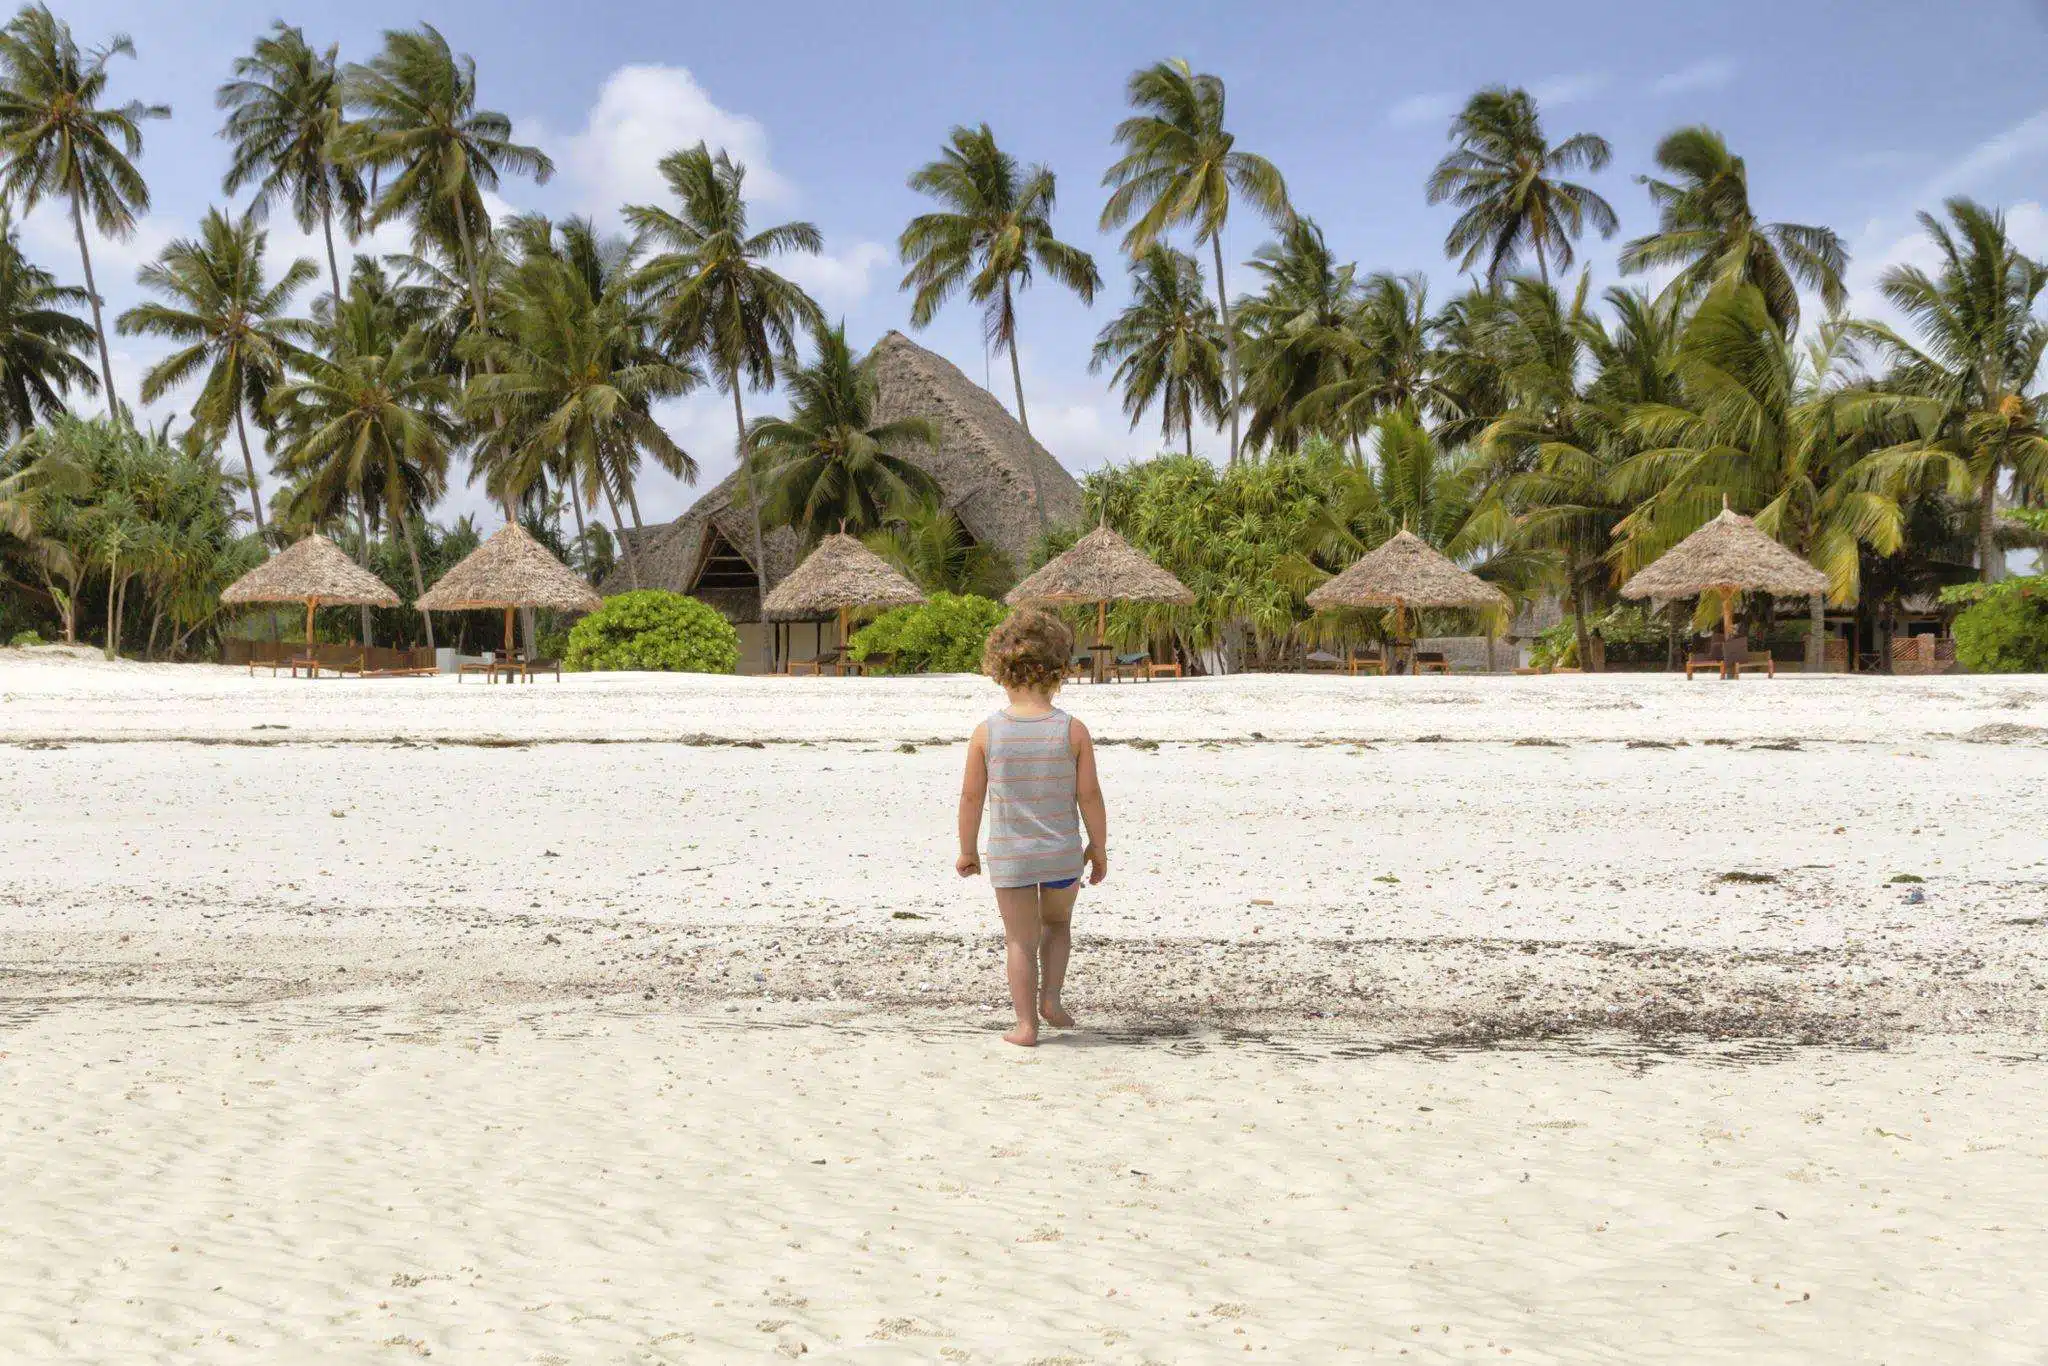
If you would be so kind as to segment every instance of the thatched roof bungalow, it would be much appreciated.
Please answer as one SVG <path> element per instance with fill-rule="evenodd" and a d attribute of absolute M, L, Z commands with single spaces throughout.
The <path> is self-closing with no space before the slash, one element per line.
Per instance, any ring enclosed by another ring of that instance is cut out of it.
<path fill-rule="evenodd" d="M 1000 550 L 1021 573 L 1042 525 L 1071 525 L 1082 516 L 1082 492 L 1071 474 L 989 393 L 945 359 L 892 330 L 872 348 L 879 390 L 875 416 L 882 422 L 920 415 L 938 426 L 937 449 L 914 443 L 897 452 L 930 474 L 938 484 L 942 502 L 977 542 Z M 737 473 L 708 491 L 676 522 L 629 533 L 618 565 L 601 586 L 609 594 L 634 586 L 623 552 L 638 550 L 640 586 L 687 593 L 700 598 L 743 627 L 742 668 L 757 665 L 763 576 L 754 561 L 750 511 L 738 498 Z M 794 571 L 805 550 L 800 536 L 778 528 L 764 537 L 765 576 L 771 589 Z"/>

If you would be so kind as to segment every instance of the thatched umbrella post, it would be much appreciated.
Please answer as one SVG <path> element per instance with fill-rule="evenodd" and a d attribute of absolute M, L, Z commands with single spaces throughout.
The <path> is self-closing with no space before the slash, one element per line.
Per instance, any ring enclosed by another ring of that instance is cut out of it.
<path fill-rule="evenodd" d="M 440 578 L 416 604 L 422 609 L 435 611 L 503 609 L 506 658 L 517 659 L 514 615 L 519 609 L 546 608 L 558 611 L 596 611 L 604 601 L 587 582 L 559 561 L 516 522 L 509 522 Z"/>
<path fill-rule="evenodd" d="M 315 532 L 275 555 L 221 592 L 223 604 L 274 603 L 303 603 L 306 611 L 306 650 L 310 657 L 314 646 L 315 613 L 320 604 L 396 607 L 402 604 L 396 592 L 353 561 L 327 538 Z"/>
<path fill-rule="evenodd" d="M 1758 530 L 1751 519 L 1735 514 L 1724 502 L 1723 511 L 1625 584 L 1621 590 L 1623 597 L 1665 599 L 1692 597 L 1718 592 L 1722 600 L 1723 646 L 1720 676 L 1725 680 L 1736 678 L 1739 661 L 1735 635 L 1733 604 L 1736 593 L 1760 590 L 1780 595 L 1812 596 L 1827 591 L 1827 576 L 1780 543 Z"/>
<path fill-rule="evenodd" d="M 1506 594 L 1458 566 L 1405 528 L 1307 595 L 1307 604 L 1316 609 L 1390 607 L 1394 610 L 1396 663 L 1407 638 L 1410 608 L 1481 608 L 1506 606 Z"/>
<path fill-rule="evenodd" d="M 1106 607 L 1110 601 L 1148 602 L 1184 606 L 1194 604 L 1196 596 L 1177 579 L 1103 524 L 1017 585 L 1005 598 L 1010 605 L 1094 605 L 1097 611 L 1094 669 L 1095 682 L 1105 681 Z"/>
<path fill-rule="evenodd" d="M 810 555 L 761 600 L 763 621 L 782 622 L 804 620 L 821 621 L 829 614 L 837 617 L 841 650 L 849 643 L 853 610 L 860 608 L 888 608 L 921 604 L 927 600 L 917 586 L 844 530 L 826 537 Z"/>

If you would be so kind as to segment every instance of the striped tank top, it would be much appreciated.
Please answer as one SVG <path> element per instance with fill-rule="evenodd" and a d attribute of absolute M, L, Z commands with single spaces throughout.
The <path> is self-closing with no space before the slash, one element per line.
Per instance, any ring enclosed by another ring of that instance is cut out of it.
<path fill-rule="evenodd" d="M 1042 718 L 1017 719 L 1000 710 L 987 719 L 988 810 L 987 869 L 994 888 L 1025 887 L 1079 876 L 1084 848 L 1076 799 L 1076 764 L 1070 745 L 1070 717 L 1056 709 Z"/>

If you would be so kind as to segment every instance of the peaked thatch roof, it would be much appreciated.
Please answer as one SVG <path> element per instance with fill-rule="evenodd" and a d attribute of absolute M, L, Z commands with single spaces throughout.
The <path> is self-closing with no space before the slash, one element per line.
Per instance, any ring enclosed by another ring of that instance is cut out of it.
<path fill-rule="evenodd" d="M 401 605 L 400 597 L 382 581 L 350 560 L 345 553 L 324 536 L 314 533 L 278 553 L 222 591 L 221 600 L 227 604 L 317 601 L 330 604 L 393 607 Z"/>
<path fill-rule="evenodd" d="M 1110 601 L 1138 601 L 1188 605 L 1196 601 L 1193 593 L 1174 577 L 1105 525 L 1087 534 L 1069 550 L 1037 570 L 1008 594 L 1006 601 L 1013 605 L 1029 603 L 1098 603 Z"/>
<path fill-rule="evenodd" d="M 1716 517 L 1629 580 L 1621 590 L 1625 597 L 1683 598 L 1714 590 L 1767 591 L 1775 594 L 1809 596 L 1824 592 L 1829 584 L 1825 575 L 1775 540 L 1756 529 L 1752 520 L 1725 509 Z"/>
<path fill-rule="evenodd" d="M 920 415 L 938 427 L 938 448 L 914 442 L 894 451 L 932 476 L 939 487 L 942 506 L 953 512 L 976 542 L 996 548 L 1019 570 L 1026 564 L 1040 529 L 1039 504 L 1049 526 L 1072 525 L 1082 516 L 1082 493 L 1072 475 L 991 395 L 950 362 L 893 331 L 871 349 L 878 389 L 874 418 L 884 422 Z M 753 586 L 698 582 L 709 562 L 755 565 L 751 510 L 740 497 L 736 473 L 718 484 L 672 524 L 624 532 L 621 559 L 603 586 L 610 593 L 633 586 L 624 552 L 637 553 L 640 584 L 694 594 L 737 621 L 759 620 L 758 594 Z M 762 550 L 770 589 L 792 573 L 803 553 L 802 539 L 780 527 L 765 533 Z"/>
<path fill-rule="evenodd" d="M 418 607 L 438 611 L 532 606 L 565 611 L 593 611 L 602 606 L 602 600 L 586 581 L 565 566 L 516 523 L 508 523 L 451 569 L 420 598 Z"/>
<path fill-rule="evenodd" d="M 1313 608 L 1404 606 L 1411 608 L 1479 607 L 1505 605 L 1504 593 L 1458 566 L 1405 529 L 1308 594 L 1306 601 Z"/>
<path fill-rule="evenodd" d="M 917 586 L 849 534 L 829 535 L 795 570 L 769 593 L 764 605 L 769 620 L 820 620 L 844 609 L 879 607 L 888 608 L 923 603 L 926 599 Z"/>

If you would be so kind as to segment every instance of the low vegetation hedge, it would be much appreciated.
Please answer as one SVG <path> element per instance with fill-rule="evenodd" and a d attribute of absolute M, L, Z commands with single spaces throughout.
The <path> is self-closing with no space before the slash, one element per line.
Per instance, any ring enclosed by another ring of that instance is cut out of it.
<path fill-rule="evenodd" d="M 649 589 L 625 592 L 608 598 L 601 609 L 581 619 L 570 631 L 562 665 L 569 671 L 658 671 L 732 674 L 737 671 L 739 654 L 737 631 L 719 612 L 696 599 L 666 590 Z"/>
<path fill-rule="evenodd" d="M 852 635 L 848 652 L 858 661 L 879 654 L 891 655 L 891 673 L 970 673 L 978 670 L 989 633 L 1008 615 L 1008 607 L 981 596 L 935 592 L 926 604 L 892 609 Z"/>
<path fill-rule="evenodd" d="M 1953 626 L 1957 661 L 1969 671 L 1987 673 L 2048 672 L 2048 575 L 2007 580 L 1988 587 L 1975 586 L 1974 603 L 1956 617 Z"/>

